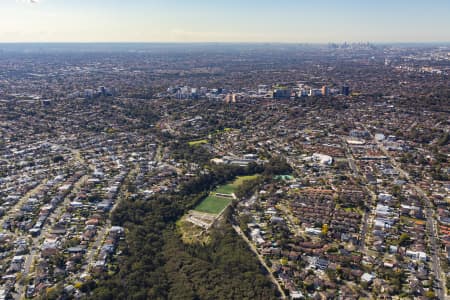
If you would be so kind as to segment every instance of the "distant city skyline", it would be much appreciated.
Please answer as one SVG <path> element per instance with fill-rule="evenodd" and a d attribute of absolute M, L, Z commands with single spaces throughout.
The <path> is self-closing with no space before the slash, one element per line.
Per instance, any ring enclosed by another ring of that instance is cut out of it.
<path fill-rule="evenodd" d="M 74 1 L 52 0 L 3 0 L 0 4 L 0 42 L 265 42 L 290 43 L 365 42 L 450 42 L 450 1 L 444 0 L 418 1 L 420 0 L 376 1 L 346 0 L 339 1 L 327 0 L 308 1 L 304 0 L 293 1 L 285 0 L 274 1 L 266 0 L 217 0 L 213 1 L 201 0 L 190 1 L 174 0 L 80 0 Z"/>

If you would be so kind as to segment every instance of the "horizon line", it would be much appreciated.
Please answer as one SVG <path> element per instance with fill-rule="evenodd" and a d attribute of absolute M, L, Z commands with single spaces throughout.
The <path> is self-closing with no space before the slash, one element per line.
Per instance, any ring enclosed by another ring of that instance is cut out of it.
<path fill-rule="evenodd" d="M 339 41 L 317 42 L 286 42 L 280 41 L 266 42 L 262 41 L 258 42 L 230 41 L 0 41 L 0 44 L 175 44 L 173 45 L 180 44 L 239 44 L 260 45 L 264 44 L 279 45 L 317 45 L 340 44 L 450 44 L 450 40 L 448 41 Z"/>

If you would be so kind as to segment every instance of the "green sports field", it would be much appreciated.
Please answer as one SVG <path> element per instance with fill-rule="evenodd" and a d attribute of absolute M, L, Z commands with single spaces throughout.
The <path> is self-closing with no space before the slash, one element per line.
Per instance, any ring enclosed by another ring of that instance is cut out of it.
<path fill-rule="evenodd" d="M 211 195 L 210 195 L 197 206 L 194 210 L 196 211 L 214 214 L 217 214 L 221 212 L 225 207 L 229 205 L 232 200 L 233 199 L 219 197 Z"/>
<path fill-rule="evenodd" d="M 236 191 L 236 189 L 246 181 L 256 179 L 261 175 L 257 174 L 256 175 L 246 176 L 240 176 L 238 177 L 231 183 L 217 187 L 217 189 L 213 192 L 224 194 L 230 194 L 230 195 Z"/>
<path fill-rule="evenodd" d="M 219 186 L 206 198 L 196 207 L 193 209 L 196 211 L 214 214 L 218 214 L 227 206 L 231 203 L 232 199 L 224 197 L 217 196 L 216 193 L 230 195 L 234 193 L 239 186 L 243 184 L 247 180 L 252 180 L 257 178 L 261 175 L 257 175 L 247 176 L 242 176 L 237 178 L 231 183 Z"/>
<path fill-rule="evenodd" d="M 233 184 L 228 184 L 221 186 L 217 188 L 214 192 L 222 194 L 228 194 L 230 195 L 235 192 L 236 188 Z"/>
<path fill-rule="evenodd" d="M 233 184 L 236 188 L 243 184 L 244 182 L 245 181 L 254 180 L 260 177 L 262 175 L 256 174 L 255 175 L 241 176 L 238 177 L 233 183 Z"/>
<path fill-rule="evenodd" d="M 203 140 L 199 140 L 193 141 L 188 142 L 189 146 L 196 146 L 206 144 L 208 143 L 208 140 L 204 139 Z"/>

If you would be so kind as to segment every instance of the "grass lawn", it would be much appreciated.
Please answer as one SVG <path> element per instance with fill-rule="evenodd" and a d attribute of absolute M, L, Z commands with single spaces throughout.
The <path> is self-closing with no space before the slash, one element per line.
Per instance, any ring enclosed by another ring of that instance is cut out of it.
<path fill-rule="evenodd" d="M 403 216 L 400 217 L 401 221 L 406 222 L 414 223 L 420 225 L 424 225 L 427 223 L 423 220 L 417 219 L 409 217 Z"/>
<path fill-rule="evenodd" d="M 220 213 L 227 205 L 229 205 L 232 200 L 233 199 L 224 198 L 210 195 L 197 206 L 194 210 L 201 212 L 216 214 Z"/>
<path fill-rule="evenodd" d="M 188 142 L 189 146 L 195 146 L 205 144 L 206 144 L 209 142 L 205 139 L 201 140 L 200 140 Z"/>
<path fill-rule="evenodd" d="M 183 219 L 178 220 L 176 224 L 179 231 L 182 239 L 185 244 L 192 244 L 199 243 L 204 244 L 209 243 L 210 239 L 209 235 L 203 235 L 201 234 L 203 230 L 201 227 L 196 226 L 190 222 L 185 219 L 185 217 L 181 218 Z"/>
<path fill-rule="evenodd" d="M 237 187 L 243 184 L 245 180 L 246 181 L 252 180 L 256 179 L 262 175 L 256 174 L 255 175 L 243 176 L 239 176 L 233 183 L 234 186 Z"/>
<path fill-rule="evenodd" d="M 231 183 L 217 187 L 215 191 L 214 192 L 222 194 L 231 194 L 235 192 L 237 188 L 245 182 L 245 181 L 257 179 L 260 175 L 256 174 L 257 175 L 245 176 L 241 176 L 236 179 Z"/>
<path fill-rule="evenodd" d="M 216 193 L 227 194 L 231 194 L 235 192 L 236 188 L 237 187 L 232 184 L 228 184 L 220 186 L 215 190 Z"/>

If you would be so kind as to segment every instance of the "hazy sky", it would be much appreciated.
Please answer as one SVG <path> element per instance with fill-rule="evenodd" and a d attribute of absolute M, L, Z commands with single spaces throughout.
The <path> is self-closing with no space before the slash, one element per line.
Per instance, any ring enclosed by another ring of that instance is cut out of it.
<path fill-rule="evenodd" d="M 364 41 L 377 42 L 450 42 L 450 0 L 199 0 L 6 0 L 0 0 L 0 42 L 307 42 L 311 43 L 322 42 Z"/>

